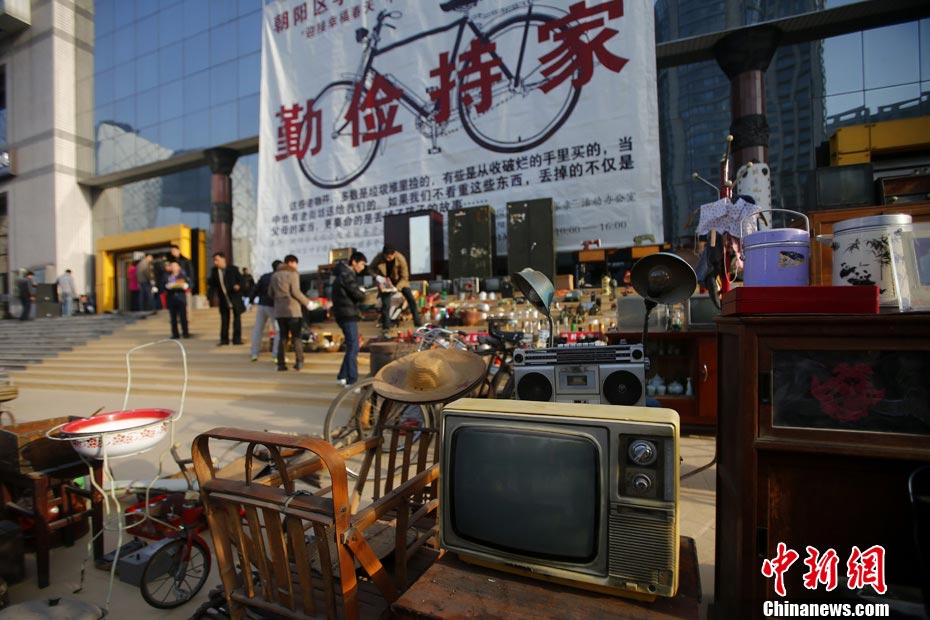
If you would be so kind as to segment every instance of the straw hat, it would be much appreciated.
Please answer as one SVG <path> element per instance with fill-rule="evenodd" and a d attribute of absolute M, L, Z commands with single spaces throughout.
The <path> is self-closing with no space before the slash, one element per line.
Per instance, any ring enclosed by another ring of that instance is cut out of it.
<path fill-rule="evenodd" d="M 471 352 L 458 349 L 430 349 L 405 356 L 386 365 L 375 376 L 373 387 L 378 394 L 387 399 L 405 403 L 447 402 L 455 399 L 474 388 L 484 376 L 487 368 L 485 360 Z"/>

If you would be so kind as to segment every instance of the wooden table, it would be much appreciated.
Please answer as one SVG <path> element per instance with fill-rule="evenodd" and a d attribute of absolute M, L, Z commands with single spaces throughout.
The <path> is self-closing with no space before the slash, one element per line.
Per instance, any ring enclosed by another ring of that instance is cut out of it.
<path fill-rule="evenodd" d="M 21 515 L 34 520 L 33 533 L 36 556 L 38 586 L 43 589 L 49 585 L 51 534 L 60 529 L 67 544 L 74 543 L 74 527 L 92 515 L 94 542 L 94 560 L 100 559 L 103 555 L 103 536 L 97 536 L 102 531 L 103 519 L 103 504 L 98 492 L 73 487 L 73 478 L 89 475 L 90 471 L 86 464 L 78 460 L 27 473 L 9 472 L 0 472 L 0 497 L 7 512 Z M 84 510 L 73 509 L 71 505 L 71 494 L 91 499 L 91 507 Z M 26 509 L 15 501 L 24 494 L 30 494 L 33 499 L 32 509 Z M 94 461 L 93 474 L 98 484 L 102 484 L 102 472 L 101 461 Z M 49 520 L 49 509 L 54 505 L 58 505 L 60 518 Z M 54 500 L 49 498 L 49 491 L 53 491 Z"/>
<path fill-rule="evenodd" d="M 455 554 L 447 553 L 427 570 L 392 606 L 393 617 L 398 620 L 452 620 L 480 618 L 484 620 L 589 620 L 599 618 L 610 618 L 618 620 L 681 620 L 699 618 L 701 591 L 695 543 L 691 538 L 681 537 L 679 593 L 673 598 L 659 598 L 651 604 L 562 586 L 463 563 Z"/>

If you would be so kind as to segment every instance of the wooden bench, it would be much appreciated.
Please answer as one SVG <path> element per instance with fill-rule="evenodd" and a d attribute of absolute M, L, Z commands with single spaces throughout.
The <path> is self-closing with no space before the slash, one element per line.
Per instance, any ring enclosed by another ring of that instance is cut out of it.
<path fill-rule="evenodd" d="M 247 618 L 246 612 L 269 612 L 288 619 L 322 618 L 351 620 L 381 616 L 407 586 L 427 568 L 438 554 L 424 545 L 435 538 L 438 470 L 435 430 L 414 430 L 401 426 L 381 426 L 374 437 L 338 449 L 319 439 L 220 427 L 196 437 L 191 451 L 216 551 L 216 559 L 232 620 Z M 210 445 L 219 441 L 247 442 L 244 481 L 220 477 L 211 462 Z M 259 447 L 267 449 L 275 466 L 271 474 L 253 480 L 253 457 Z M 358 465 L 358 475 L 350 488 L 346 460 Z M 300 480 L 314 477 L 322 488 L 301 488 Z M 287 451 L 306 451 L 300 456 L 284 461 Z"/>

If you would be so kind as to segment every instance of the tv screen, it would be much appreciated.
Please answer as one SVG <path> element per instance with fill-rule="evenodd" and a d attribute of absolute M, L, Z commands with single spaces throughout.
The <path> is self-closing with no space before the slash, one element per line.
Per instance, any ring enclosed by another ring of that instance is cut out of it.
<path fill-rule="evenodd" d="M 716 307 L 708 295 L 694 295 L 689 301 L 689 325 L 699 327 L 713 327 L 715 318 L 720 315 L 720 309 Z"/>
<path fill-rule="evenodd" d="M 589 438 L 573 435 L 501 428 L 463 427 L 456 430 L 452 438 L 449 488 L 453 517 L 451 526 L 458 535 L 473 542 L 523 555 L 572 562 L 587 562 L 595 558 L 598 550 L 599 515 L 602 509 L 600 496 L 601 470 L 597 445 Z"/>

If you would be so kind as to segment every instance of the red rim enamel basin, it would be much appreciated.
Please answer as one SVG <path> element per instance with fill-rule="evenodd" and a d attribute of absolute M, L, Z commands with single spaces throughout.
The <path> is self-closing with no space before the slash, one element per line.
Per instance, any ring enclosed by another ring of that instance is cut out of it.
<path fill-rule="evenodd" d="M 170 410 L 149 408 L 151 409 L 138 409 L 99 414 L 92 417 L 73 421 L 62 426 L 61 433 L 69 435 L 91 435 L 106 432 L 117 432 L 123 430 L 127 430 L 167 420 L 175 413 Z"/>

